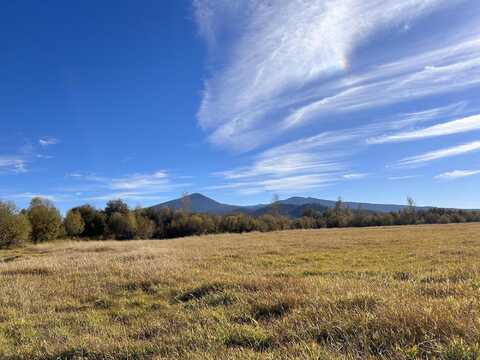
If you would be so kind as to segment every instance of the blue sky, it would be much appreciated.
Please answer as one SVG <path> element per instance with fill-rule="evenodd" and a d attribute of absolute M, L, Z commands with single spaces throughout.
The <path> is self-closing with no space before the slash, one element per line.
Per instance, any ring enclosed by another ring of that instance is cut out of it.
<path fill-rule="evenodd" d="M 53 0 L 27 1 L 4 3 L 0 15 L 0 198 L 25 206 L 37 194 L 52 199 L 62 210 L 87 202 L 101 207 L 108 199 L 123 198 L 133 206 L 153 204 L 177 197 L 183 192 L 201 192 L 226 203 L 249 204 L 269 201 L 275 193 L 282 198 L 299 195 L 385 203 L 404 203 L 407 195 L 414 197 L 418 204 L 472 208 L 480 208 L 480 3 L 475 0 L 298 0 L 284 1 L 244 0 L 91 1 L 71 2 Z"/>

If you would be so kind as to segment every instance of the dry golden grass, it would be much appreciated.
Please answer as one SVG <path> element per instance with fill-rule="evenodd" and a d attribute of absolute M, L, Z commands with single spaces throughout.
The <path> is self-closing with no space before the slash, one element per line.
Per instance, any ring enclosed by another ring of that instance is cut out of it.
<path fill-rule="evenodd" d="M 480 359 L 480 224 L 296 231 L 260 234 L 210 236 L 167 241 L 103 242 L 60 242 L 0 252 L 0 359 L 7 359 L 370 359 Z"/>

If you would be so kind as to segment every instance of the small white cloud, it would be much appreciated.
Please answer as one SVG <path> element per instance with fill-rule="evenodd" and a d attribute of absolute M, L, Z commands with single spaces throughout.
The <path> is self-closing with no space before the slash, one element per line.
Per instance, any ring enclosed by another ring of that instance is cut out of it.
<path fill-rule="evenodd" d="M 363 179 L 367 177 L 368 177 L 369 174 L 367 173 L 349 173 L 351 174 L 347 174 L 343 175 L 343 178 L 348 180 L 352 180 Z"/>
<path fill-rule="evenodd" d="M 468 177 L 480 174 L 480 170 L 453 170 L 455 171 L 447 172 L 435 176 L 435 179 L 447 180 L 451 180 Z"/>
<path fill-rule="evenodd" d="M 47 159 L 52 159 L 55 157 L 50 155 L 36 154 L 38 155 L 35 155 L 36 158 L 40 159 L 49 160 Z"/>
<path fill-rule="evenodd" d="M 39 141 L 38 141 L 41 146 L 45 147 L 58 144 L 59 142 L 59 140 L 55 138 L 51 137 L 42 137 L 44 138 L 40 138 Z"/>

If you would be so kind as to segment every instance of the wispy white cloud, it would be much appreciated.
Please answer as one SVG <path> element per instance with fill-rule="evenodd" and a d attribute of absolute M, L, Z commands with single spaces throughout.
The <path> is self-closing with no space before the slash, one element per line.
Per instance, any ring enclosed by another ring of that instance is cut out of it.
<path fill-rule="evenodd" d="M 45 147 L 58 144 L 59 142 L 59 140 L 53 137 L 43 137 L 38 140 L 38 141 L 41 146 Z"/>
<path fill-rule="evenodd" d="M 160 190 L 166 187 L 172 186 L 170 180 L 166 172 L 162 171 L 160 171 L 150 174 L 135 174 L 127 177 L 121 178 L 117 178 L 111 179 L 110 183 L 110 187 L 115 190 L 124 190 L 147 189 L 145 188 L 151 189 Z"/>
<path fill-rule="evenodd" d="M 403 180 L 407 180 L 417 178 L 421 176 L 419 175 L 405 175 L 401 176 L 392 176 L 388 177 L 388 180 L 394 181 Z"/>
<path fill-rule="evenodd" d="M 0 199 L 5 199 L 11 201 L 18 201 L 27 202 L 34 198 L 40 198 L 44 199 L 49 200 L 56 203 L 68 202 L 77 201 L 78 197 L 74 194 L 70 194 L 56 191 L 34 192 L 27 192 L 29 191 L 21 192 L 8 192 L 4 191 L 0 193 Z"/>
<path fill-rule="evenodd" d="M 269 157 L 261 156 L 254 162 L 252 166 L 240 168 L 234 170 L 217 173 L 218 175 L 222 175 L 227 179 L 236 179 L 249 178 L 257 176 L 267 176 L 279 177 L 291 174 L 296 174 L 308 172 L 335 172 L 340 170 L 344 167 L 340 163 L 327 158 L 322 159 L 307 153 L 293 153 L 284 156 L 276 157 Z"/>
<path fill-rule="evenodd" d="M 40 154 L 36 154 L 35 157 L 39 159 L 47 160 L 55 158 L 53 157 L 55 156 Z"/>
<path fill-rule="evenodd" d="M 23 157 L 15 156 L 0 156 L 0 172 L 20 173 L 24 173 L 28 171 L 27 166 L 27 159 L 26 161 Z"/>
<path fill-rule="evenodd" d="M 158 201 L 165 200 L 166 196 L 175 191 L 191 186 L 190 183 L 179 181 L 175 178 L 165 171 L 156 171 L 158 172 L 140 174 L 140 173 L 133 174 L 120 177 L 109 177 L 96 175 L 91 173 L 75 172 L 66 175 L 65 181 L 71 180 L 75 182 L 73 186 L 66 185 L 62 188 L 56 188 L 54 193 L 35 193 L 31 192 L 3 193 L 0 192 L 0 198 L 15 200 L 27 200 L 37 197 L 48 199 L 57 202 L 102 201 L 106 201 L 114 199 L 122 199 L 128 201 Z"/>
<path fill-rule="evenodd" d="M 356 141 L 360 142 L 366 134 L 370 134 L 376 127 L 368 127 L 322 133 L 273 147 L 260 153 L 253 158 L 251 165 L 213 174 L 223 179 L 223 183 L 207 189 L 226 189 L 235 190 L 245 194 L 252 194 L 267 191 L 289 191 L 300 192 L 312 189 L 321 188 L 342 181 L 359 179 L 367 177 L 367 173 L 357 173 L 349 171 L 348 157 L 352 155 L 351 142 Z"/>
<path fill-rule="evenodd" d="M 413 102 L 422 99 L 431 100 L 435 96 L 480 87 L 480 11 L 472 11 L 465 20 L 444 28 L 427 42 L 415 32 L 417 21 L 435 15 L 447 8 L 455 14 L 456 6 L 469 0 L 353 0 L 331 1 L 325 0 L 268 2 L 260 0 L 230 1 L 226 0 L 194 0 L 200 34 L 207 40 L 211 54 L 210 75 L 205 84 L 203 97 L 198 113 L 199 124 L 208 132 L 210 141 L 243 152 L 262 146 L 264 150 L 256 154 L 249 153 L 246 164 L 215 174 L 223 180 L 215 188 L 234 189 L 241 192 L 278 191 L 299 180 L 297 191 L 314 186 L 323 187 L 338 182 L 362 178 L 369 175 L 356 172 L 359 153 L 372 144 L 413 140 L 480 130 L 477 119 L 466 101 L 449 105 L 438 101 L 431 109 L 422 110 Z M 440 158 L 469 153 L 477 150 L 477 143 L 471 143 L 406 158 L 395 163 L 391 167 L 418 166 Z M 375 57 L 365 56 L 367 48 L 386 34 L 401 37 L 400 45 L 393 47 L 374 47 Z M 410 113 L 391 114 L 396 105 L 408 106 Z M 383 119 L 371 118 L 373 108 L 379 111 Z M 415 175 L 400 175 L 390 180 L 408 179 Z"/>
<path fill-rule="evenodd" d="M 7 194 L 3 195 L 4 198 L 11 199 L 25 199 L 29 200 L 35 198 L 41 198 L 46 199 L 52 201 L 59 201 L 59 200 L 64 197 L 62 196 L 47 194 L 37 193 L 26 192 L 22 193 L 15 193 Z"/>
<path fill-rule="evenodd" d="M 416 140 L 433 137 L 443 136 L 448 135 L 467 132 L 476 130 L 480 130 L 480 114 L 439 124 L 426 128 L 389 135 L 384 135 L 379 137 L 367 139 L 367 143 L 373 144 L 377 144 L 393 142 L 398 142 Z"/>
<path fill-rule="evenodd" d="M 151 173 L 137 173 L 119 177 L 106 177 L 95 174 L 78 172 L 67 174 L 67 178 L 74 180 L 78 185 L 70 188 L 72 193 L 81 193 L 77 195 L 86 201 L 100 201 L 121 198 L 127 200 L 160 200 L 164 199 L 166 194 L 179 189 L 191 186 L 190 183 L 179 181 L 166 171 L 161 170 Z"/>
<path fill-rule="evenodd" d="M 284 179 L 288 177 L 303 176 L 310 181 L 307 185 L 311 188 L 313 183 L 317 181 L 320 188 L 346 180 L 357 180 L 368 177 L 368 173 L 356 173 L 352 166 L 352 158 L 367 147 L 370 143 L 364 139 L 376 138 L 388 131 L 410 128 L 414 125 L 435 119 L 454 115 L 464 110 L 466 103 L 455 103 L 450 105 L 408 113 L 398 114 L 380 121 L 376 120 L 366 125 L 354 128 L 324 132 L 272 147 L 254 156 L 250 164 L 214 174 L 224 180 L 223 184 L 212 186 L 207 189 L 227 189 L 240 191 L 244 193 L 259 192 L 261 188 L 266 192 L 270 180 Z M 399 176 L 390 178 L 390 180 L 397 180 L 413 177 Z"/>
<path fill-rule="evenodd" d="M 480 141 L 476 141 L 469 143 L 460 145 L 444 149 L 437 150 L 423 154 L 415 156 L 405 158 L 399 161 L 392 166 L 394 167 L 413 166 L 420 165 L 436 160 L 451 157 L 469 153 L 480 150 Z"/>
<path fill-rule="evenodd" d="M 222 184 L 209 187 L 208 189 L 224 189 L 235 190 L 244 194 L 253 194 L 263 192 L 276 192 L 294 190 L 298 192 L 311 189 L 322 188 L 332 183 L 343 180 L 342 174 L 346 172 L 346 165 L 344 161 L 344 152 L 340 149 L 332 149 L 333 145 L 338 145 L 353 137 L 350 133 L 320 134 L 316 136 L 302 139 L 271 148 L 255 156 L 251 165 L 213 174 L 223 179 Z M 328 151 L 324 150 L 328 147 Z"/>
<path fill-rule="evenodd" d="M 264 179 L 260 178 L 228 183 L 206 187 L 205 190 L 234 190 L 244 194 L 255 194 L 265 192 L 300 192 L 309 190 L 322 188 L 329 185 L 337 180 L 334 175 L 326 173 L 321 174 L 306 174 L 295 176 L 288 176 L 280 178 L 272 178 Z"/>
<path fill-rule="evenodd" d="M 53 158 L 53 156 L 42 154 L 36 152 L 37 147 L 36 147 L 27 139 L 16 139 L 15 145 L 10 145 L 8 155 L 0 155 L 0 174 L 5 173 L 17 173 L 15 174 L 27 173 L 33 165 L 37 159 L 42 159 L 44 160 Z M 48 138 L 40 139 L 46 143 L 43 146 L 48 146 L 47 143 L 50 142 L 53 144 L 54 139 Z"/>
<path fill-rule="evenodd" d="M 332 151 L 341 145 L 358 139 L 372 131 L 370 128 L 352 128 L 354 129 L 339 130 L 335 131 L 323 132 L 313 136 L 306 137 L 274 147 L 262 153 L 262 157 L 278 157 L 301 152 L 316 152 L 321 149 L 323 150 L 328 149 L 328 156 L 332 156 Z M 323 151 L 324 156 L 327 155 L 327 151 Z"/>
<path fill-rule="evenodd" d="M 67 177 L 88 182 L 95 183 L 104 188 L 116 191 L 129 191 L 137 189 L 151 189 L 161 191 L 171 186 L 171 180 L 167 172 L 163 171 L 157 171 L 157 172 L 145 174 L 137 173 L 121 177 L 110 177 L 100 176 L 95 174 L 78 172 L 67 174 Z"/>
<path fill-rule="evenodd" d="M 250 178 L 257 177 L 272 177 L 272 178 L 303 174 L 332 174 L 346 171 L 345 158 L 351 151 L 345 144 L 356 139 L 362 138 L 362 134 L 371 131 L 361 128 L 342 130 L 321 133 L 314 136 L 304 138 L 273 147 L 260 153 L 254 157 L 251 165 L 237 168 L 232 170 L 220 172 L 216 174 L 221 176 L 229 180 Z"/>
<path fill-rule="evenodd" d="M 467 102 L 463 101 L 462 102 L 454 103 L 447 105 L 413 112 L 397 114 L 392 116 L 391 119 L 386 119 L 388 123 L 392 126 L 391 129 L 393 130 L 434 120 L 436 121 L 455 117 L 459 116 L 465 112 L 468 104 Z"/>
<path fill-rule="evenodd" d="M 93 195 L 82 197 L 84 201 L 106 201 L 120 199 L 128 201 L 128 200 L 139 201 L 161 201 L 166 200 L 166 194 L 146 194 L 142 192 L 112 192 L 110 193 L 101 194 L 97 195 Z"/>
<path fill-rule="evenodd" d="M 480 174 L 480 170 L 453 170 L 455 171 L 447 172 L 443 173 L 436 176 L 435 177 L 436 179 L 447 180 L 451 180 L 468 177 Z"/>
<path fill-rule="evenodd" d="M 197 22 L 201 33 L 210 45 L 213 60 L 211 77 L 206 81 L 203 99 L 198 115 L 200 124 L 211 133 L 210 139 L 215 143 L 231 146 L 240 150 L 247 150 L 269 141 L 272 137 L 313 119 L 324 119 L 340 112 L 361 110 L 457 90 L 480 84 L 480 43 L 477 38 L 480 28 L 474 21 L 466 21 L 463 29 L 445 29 L 446 37 L 435 47 L 419 43 L 414 49 L 421 55 L 396 54 L 396 61 L 370 64 L 359 69 L 350 63 L 356 50 L 382 31 L 396 28 L 401 31 L 419 19 L 445 7 L 458 5 L 462 0 L 347 0 L 334 2 L 325 0 L 269 2 L 254 0 L 235 2 L 224 0 L 195 0 Z"/>
<path fill-rule="evenodd" d="M 333 112 L 349 112 L 384 106 L 389 104 L 407 101 L 433 95 L 455 91 L 480 84 L 480 39 L 469 39 L 463 43 L 453 45 L 418 56 L 408 57 L 404 60 L 373 69 L 361 77 L 348 79 L 346 84 L 337 90 L 332 89 L 331 93 L 324 96 L 325 88 L 319 95 L 319 99 L 302 106 L 284 119 L 283 124 L 286 128 L 299 125 L 316 118 L 322 118 L 325 114 Z"/>

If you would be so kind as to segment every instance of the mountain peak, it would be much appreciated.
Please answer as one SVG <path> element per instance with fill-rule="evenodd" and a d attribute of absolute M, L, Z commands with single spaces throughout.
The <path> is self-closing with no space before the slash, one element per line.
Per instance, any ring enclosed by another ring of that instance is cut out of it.
<path fill-rule="evenodd" d="M 216 201 L 200 193 L 191 193 L 193 194 L 188 194 L 186 197 L 190 199 L 196 199 L 207 200 L 216 202 Z"/>
<path fill-rule="evenodd" d="M 186 196 L 188 200 L 188 206 L 189 210 L 193 212 L 204 213 L 208 213 L 220 215 L 236 211 L 240 208 L 237 206 L 225 204 L 220 203 L 200 193 L 193 193 Z M 177 210 L 182 209 L 185 205 L 182 197 L 174 200 L 163 203 L 152 207 L 154 209 L 169 208 L 173 210 Z"/>

